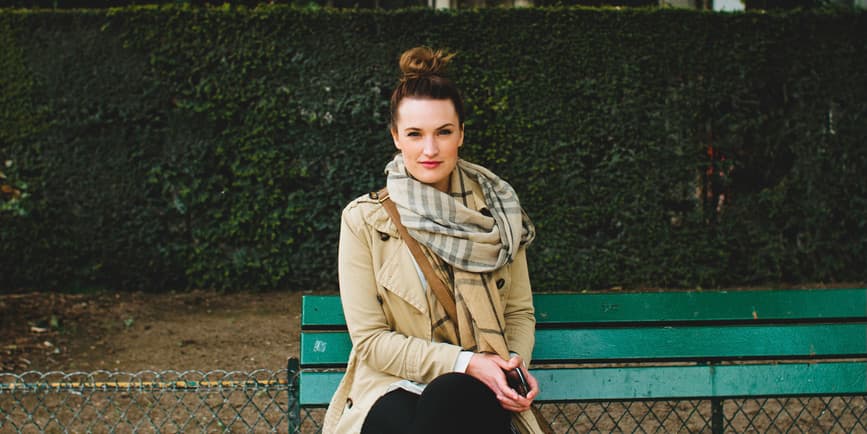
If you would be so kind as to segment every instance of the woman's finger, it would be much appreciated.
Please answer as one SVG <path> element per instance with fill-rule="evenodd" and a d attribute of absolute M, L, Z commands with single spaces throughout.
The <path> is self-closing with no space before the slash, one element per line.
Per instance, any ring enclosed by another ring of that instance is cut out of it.
<path fill-rule="evenodd" d="M 523 367 L 523 360 L 520 355 L 516 355 L 509 359 L 508 362 L 508 368 L 511 369 L 515 369 L 521 367 Z"/>
<path fill-rule="evenodd" d="M 537 397 L 540 390 L 538 382 L 536 378 L 527 370 L 523 370 L 526 380 L 530 389 L 526 397 L 527 400 L 531 402 Z"/>
<path fill-rule="evenodd" d="M 504 372 L 500 365 L 505 362 L 497 355 L 478 353 L 474 354 L 467 368 L 466 373 L 478 379 L 488 386 L 497 397 L 499 399 L 508 399 L 513 400 L 518 397 L 517 393 L 508 386 Z"/>
<path fill-rule="evenodd" d="M 517 399 L 500 399 L 501 406 L 505 409 L 509 411 L 517 412 L 521 412 L 529 409 L 531 402 L 525 398 L 521 397 Z"/>

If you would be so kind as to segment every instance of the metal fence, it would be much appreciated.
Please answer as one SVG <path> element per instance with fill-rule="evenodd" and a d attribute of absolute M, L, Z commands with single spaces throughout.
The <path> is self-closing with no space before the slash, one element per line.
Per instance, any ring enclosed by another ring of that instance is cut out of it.
<path fill-rule="evenodd" d="M 133 373 L 100 371 L 91 373 L 29 372 L 20 374 L 0 373 L 0 433 L 109 432 L 115 433 L 138 432 L 277 432 L 318 433 L 324 412 L 322 408 L 297 408 L 295 378 L 288 378 L 287 369 L 245 372 L 230 371 L 145 371 Z M 538 406 L 558 433 L 867 433 L 867 395 L 712 400 L 581 402 L 543 403 Z"/>
<path fill-rule="evenodd" d="M 245 372 L 233 371 L 166 371 L 69 373 L 53 372 L 0 373 L 0 433 L 110 432 L 115 433 L 140 432 L 287 432 L 290 401 L 289 383 L 286 369 Z"/>
<path fill-rule="evenodd" d="M 796 433 L 867 433 L 867 396 L 813 396 L 807 397 L 752 398 L 701 400 L 656 401 L 638 400 L 634 401 L 551 403 L 541 404 L 540 408 L 557 433 Z"/>

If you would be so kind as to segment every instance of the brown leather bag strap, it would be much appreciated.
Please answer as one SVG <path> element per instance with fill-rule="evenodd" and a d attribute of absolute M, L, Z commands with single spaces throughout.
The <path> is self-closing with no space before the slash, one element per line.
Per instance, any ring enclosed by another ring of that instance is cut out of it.
<path fill-rule="evenodd" d="M 425 255 L 417 241 L 411 237 L 406 228 L 401 222 L 399 213 L 394 202 L 390 200 L 387 189 L 384 188 L 377 193 L 378 199 L 385 209 L 415 259 L 416 262 L 421 269 L 431 289 L 446 312 L 450 320 L 457 325 L 457 317 L 456 304 L 453 295 L 442 281 L 435 273 L 432 265 Z"/>

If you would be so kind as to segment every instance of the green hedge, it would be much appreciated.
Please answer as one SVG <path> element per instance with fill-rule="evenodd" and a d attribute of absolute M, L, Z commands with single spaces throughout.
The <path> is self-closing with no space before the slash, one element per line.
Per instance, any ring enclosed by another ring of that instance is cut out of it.
<path fill-rule="evenodd" d="M 68 289 L 102 287 L 154 290 L 184 287 L 326 289 L 336 287 L 336 244 L 340 210 L 351 198 L 384 185 L 382 169 L 395 150 L 387 134 L 387 97 L 397 78 L 396 59 L 404 49 L 421 43 L 459 51 L 452 73 L 466 93 L 468 112 L 465 158 L 487 165 L 513 183 L 538 227 L 539 237 L 529 253 L 534 287 L 543 290 L 654 286 L 683 287 L 864 280 L 867 258 L 867 13 L 718 14 L 676 10 L 492 9 L 473 11 L 306 11 L 283 7 L 196 9 L 177 6 L 100 11 L 0 11 L 0 162 L 10 162 L 5 173 L 24 193 L 0 208 L 0 288 Z"/>
<path fill-rule="evenodd" d="M 42 8 L 65 9 L 100 8 L 116 8 L 134 6 L 170 5 L 178 7 L 190 6 L 217 7 L 227 3 L 237 6 L 255 7 L 259 5 L 279 5 L 300 7 L 319 8 L 327 7 L 338 8 L 394 9 L 427 6 L 426 0 L 267 0 L 234 0 L 230 2 L 222 0 L 0 0 L 0 8 Z M 617 1 L 631 1 L 629 0 L 613 0 Z"/>

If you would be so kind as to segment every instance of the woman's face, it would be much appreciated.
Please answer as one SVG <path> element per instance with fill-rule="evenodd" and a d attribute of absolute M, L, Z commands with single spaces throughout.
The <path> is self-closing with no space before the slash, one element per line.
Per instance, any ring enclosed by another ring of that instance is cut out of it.
<path fill-rule="evenodd" d="M 396 147 L 402 152 L 406 167 L 410 175 L 419 181 L 431 185 L 441 191 L 448 192 L 450 175 L 458 162 L 458 149 L 463 143 L 463 126 L 459 124 L 459 119 L 451 100 L 404 98 L 399 104 L 395 124 L 391 132 Z"/>

